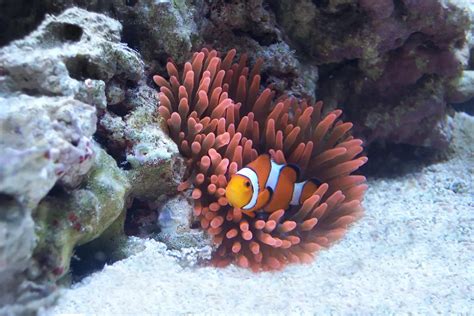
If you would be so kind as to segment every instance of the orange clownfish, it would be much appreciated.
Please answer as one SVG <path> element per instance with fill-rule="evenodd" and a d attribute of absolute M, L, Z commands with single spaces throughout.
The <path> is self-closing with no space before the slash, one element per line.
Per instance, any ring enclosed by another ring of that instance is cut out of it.
<path fill-rule="evenodd" d="M 296 165 L 288 164 L 278 164 L 273 161 L 268 154 L 263 154 L 233 175 L 230 180 L 226 188 L 226 198 L 231 206 L 241 209 L 242 212 L 253 217 L 255 211 L 262 209 L 267 212 L 273 212 L 280 209 L 286 209 L 291 205 L 297 205 L 301 204 L 316 191 L 318 184 L 317 180 L 310 180 L 296 183 L 299 175 L 299 169 Z"/>

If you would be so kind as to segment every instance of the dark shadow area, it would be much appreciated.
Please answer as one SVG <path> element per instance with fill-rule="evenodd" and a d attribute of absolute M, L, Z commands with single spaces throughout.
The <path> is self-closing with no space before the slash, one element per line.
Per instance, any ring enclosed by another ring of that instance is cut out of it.
<path fill-rule="evenodd" d="M 124 220 L 125 214 L 121 214 L 99 237 L 87 243 L 75 247 L 73 255 L 71 259 L 69 275 L 73 283 L 81 281 L 84 278 L 95 272 L 103 269 L 106 264 L 112 264 L 127 257 L 125 247 L 126 241 L 126 237 L 123 232 Z"/>
<path fill-rule="evenodd" d="M 51 31 L 51 35 L 53 35 L 56 40 L 62 42 L 76 42 L 80 41 L 81 37 L 82 37 L 83 31 L 81 27 L 77 25 L 68 23 L 53 23 L 49 26 L 52 28 Z"/>
<path fill-rule="evenodd" d="M 327 7 L 329 3 L 329 0 L 313 0 L 312 2 L 314 3 L 316 7 L 321 8 Z"/>
<path fill-rule="evenodd" d="M 401 0 L 395 0 L 393 1 L 394 5 L 394 8 L 393 15 L 397 17 L 402 18 L 408 15 L 408 11 L 406 6 L 405 3 Z"/>
<path fill-rule="evenodd" d="M 446 152 L 433 149 L 403 144 L 392 144 L 372 143 L 366 152 L 369 159 L 367 164 L 363 166 L 359 169 L 358 173 L 364 175 L 369 178 L 392 178 L 401 176 L 419 171 L 424 167 L 430 164 L 446 159 L 447 154 Z"/>
<path fill-rule="evenodd" d="M 48 193 L 47 196 L 48 197 L 56 198 L 65 199 L 69 194 L 64 188 L 63 186 L 59 184 L 55 184 Z"/>
<path fill-rule="evenodd" d="M 100 124 L 100 118 L 97 125 L 97 131 L 94 135 L 94 140 L 101 145 L 102 148 L 105 149 L 108 154 L 113 157 L 117 164 L 117 166 L 125 170 L 130 170 L 131 168 L 130 164 L 126 161 L 126 144 L 125 139 L 123 142 L 113 141 L 112 142 L 111 138 Z"/>
<path fill-rule="evenodd" d="M 0 192 L 0 204 L 1 208 L 0 215 L 0 222 L 7 223 L 11 223 L 16 222 L 21 220 L 24 212 L 25 212 L 23 208 L 17 200 L 12 196 Z"/>
<path fill-rule="evenodd" d="M 464 112 L 470 115 L 474 115 L 474 98 L 463 103 L 453 104 L 452 105 L 453 109 L 459 112 Z"/>
<path fill-rule="evenodd" d="M 130 108 L 129 110 L 126 105 L 122 102 L 115 104 L 111 104 L 107 105 L 107 109 L 111 112 L 117 115 L 117 116 L 124 117 L 130 112 Z"/>
<path fill-rule="evenodd" d="M 128 6 L 132 7 L 136 5 L 138 2 L 138 0 L 125 0 L 125 4 Z"/>
<path fill-rule="evenodd" d="M 239 38 L 240 37 L 249 37 L 253 39 L 258 42 L 261 46 L 270 46 L 270 45 L 278 43 L 278 39 L 275 33 L 262 33 L 262 34 L 255 32 L 243 30 L 235 29 L 237 30 L 231 30 L 234 35 Z"/>
<path fill-rule="evenodd" d="M 160 232 L 160 229 L 158 223 L 158 213 L 156 207 L 152 207 L 148 202 L 140 200 L 135 198 L 130 208 L 127 209 L 127 211 L 124 229 L 127 236 L 149 237 Z"/>
<path fill-rule="evenodd" d="M 54 93 L 42 89 L 42 90 L 35 88 L 24 88 L 20 90 L 25 94 L 29 96 L 35 97 L 42 96 L 48 96 L 50 97 L 59 96 L 62 94 L 58 93 Z M 24 80 L 27 81 L 29 80 Z"/>
<path fill-rule="evenodd" d="M 95 272 L 102 270 L 106 264 L 111 264 L 116 261 L 112 257 L 108 252 L 103 250 L 92 247 L 88 244 L 75 248 L 75 253 L 71 260 L 70 271 L 72 284 L 81 281 L 85 277 Z"/>
<path fill-rule="evenodd" d="M 102 77 L 99 71 L 99 67 L 89 60 L 90 59 L 86 56 L 79 55 L 72 58 L 68 59 L 65 63 L 70 76 L 78 81 L 82 81 L 86 79 L 102 80 L 106 79 Z"/>
<path fill-rule="evenodd" d="M 131 48 L 135 50 L 140 51 L 140 39 L 148 37 L 147 33 L 149 32 L 144 27 L 144 26 L 138 23 L 137 24 L 133 24 L 125 25 L 124 26 L 122 33 L 122 37 L 121 41 L 125 43 Z"/>
<path fill-rule="evenodd" d="M 13 0 L 0 0 L 0 46 L 3 46 L 14 40 L 21 38 L 27 35 L 37 27 L 43 19 L 47 10 L 42 2 L 43 1 Z"/>

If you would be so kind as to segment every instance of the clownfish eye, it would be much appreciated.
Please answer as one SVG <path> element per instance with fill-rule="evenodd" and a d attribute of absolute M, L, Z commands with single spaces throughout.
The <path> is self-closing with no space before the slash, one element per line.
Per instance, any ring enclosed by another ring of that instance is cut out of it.
<path fill-rule="evenodd" d="M 247 188 L 250 187 L 250 183 L 251 182 L 247 181 L 244 183 Z"/>

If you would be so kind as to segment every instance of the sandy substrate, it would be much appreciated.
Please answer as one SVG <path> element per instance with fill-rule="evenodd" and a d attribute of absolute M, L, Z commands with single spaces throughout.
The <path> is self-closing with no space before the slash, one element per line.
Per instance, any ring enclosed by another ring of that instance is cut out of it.
<path fill-rule="evenodd" d="M 264 314 L 309 313 L 371 313 L 394 312 L 474 314 L 474 119 L 464 114 L 457 114 L 453 122 L 456 126 L 453 145 L 455 153 L 450 160 L 428 166 L 396 178 L 372 179 L 365 201 L 366 216 L 354 226 L 340 243 L 321 253 L 312 265 L 291 266 L 280 272 L 255 274 L 233 266 L 224 269 L 191 267 L 181 267 L 177 258 L 166 251 L 163 244 L 151 240 L 141 241 L 145 246 L 143 251 L 103 269 L 63 292 L 56 306 L 44 314 L 75 313 L 99 314 L 188 313 Z"/>

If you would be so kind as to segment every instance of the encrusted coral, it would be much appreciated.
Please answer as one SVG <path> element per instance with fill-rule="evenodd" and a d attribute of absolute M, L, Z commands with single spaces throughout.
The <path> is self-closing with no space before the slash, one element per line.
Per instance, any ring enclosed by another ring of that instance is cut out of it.
<path fill-rule="evenodd" d="M 276 98 L 271 88 L 267 88 L 260 92 L 260 69 L 263 61 L 259 59 L 251 69 L 247 64 L 247 56 L 242 54 L 238 63 L 233 63 L 237 51 L 231 49 L 222 60 L 217 51 L 204 49 L 192 57 L 180 73 L 173 61 L 167 64 L 168 79 L 154 75 L 154 82 L 160 87 L 159 100 L 159 112 L 167 124 L 170 135 L 178 145 L 181 152 L 188 160 L 188 174 L 178 189 L 183 190 L 192 187 L 192 197 L 195 201 L 194 214 L 218 246 L 213 258 L 215 265 L 222 266 L 234 262 L 241 266 L 257 270 L 280 269 L 288 263 L 312 261 L 315 252 L 341 237 L 345 233 L 347 226 L 360 217 L 363 211 L 361 201 L 366 188 L 365 177 L 351 174 L 368 160 L 361 155 L 363 142 L 350 136 L 351 123 L 343 123 L 340 119 L 342 111 L 336 110 L 324 115 L 321 102 L 313 104 L 287 96 Z M 261 213 L 254 218 L 242 214 L 240 210 L 229 206 L 225 197 L 225 187 L 231 175 L 261 154 L 268 151 L 277 163 L 290 162 L 300 166 L 303 179 L 316 178 L 323 183 L 301 206 L 277 211 L 271 214 Z"/>

